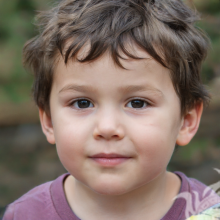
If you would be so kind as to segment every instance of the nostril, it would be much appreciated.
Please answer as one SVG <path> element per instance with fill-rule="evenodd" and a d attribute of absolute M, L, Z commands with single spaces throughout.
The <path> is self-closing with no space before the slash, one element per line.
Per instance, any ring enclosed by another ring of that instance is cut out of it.
<path fill-rule="evenodd" d="M 93 135 L 95 139 L 104 139 L 109 140 L 113 139 L 117 140 L 118 139 L 122 139 L 124 137 L 124 133 L 122 129 L 118 128 L 114 129 L 110 129 L 96 128 L 94 131 Z"/>

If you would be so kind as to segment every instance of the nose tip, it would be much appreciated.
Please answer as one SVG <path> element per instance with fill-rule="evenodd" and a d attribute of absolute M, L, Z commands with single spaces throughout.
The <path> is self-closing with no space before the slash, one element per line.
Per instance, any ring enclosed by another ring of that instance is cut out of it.
<path fill-rule="evenodd" d="M 104 123 L 99 123 L 94 130 L 94 131 L 93 135 L 95 139 L 104 139 L 109 140 L 113 139 L 118 140 L 122 139 L 124 136 L 124 131 L 122 127 L 120 125 L 113 122 L 109 123 L 110 122 L 102 122 Z"/>
<path fill-rule="evenodd" d="M 104 139 L 109 140 L 113 139 L 117 140 L 117 139 L 119 140 L 123 138 L 123 136 L 122 132 L 116 131 L 118 132 L 113 132 L 110 130 L 103 132 L 104 131 L 100 132 L 96 130 L 95 129 L 94 134 L 95 139 Z"/>

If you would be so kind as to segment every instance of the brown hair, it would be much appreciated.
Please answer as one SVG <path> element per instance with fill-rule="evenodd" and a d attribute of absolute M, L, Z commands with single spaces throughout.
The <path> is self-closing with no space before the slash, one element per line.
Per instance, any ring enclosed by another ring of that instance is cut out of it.
<path fill-rule="evenodd" d="M 120 62 L 121 57 L 119 51 L 121 51 L 129 57 L 135 59 L 141 59 L 128 51 L 125 44 L 129 41 L 135 44 L 146 51 L 156 60 L 161 64 L 170 69 L 170 76 L 175 90 L 180 99 L 182 116 L 198 102 L 208 103 L 210 98 L 209 94 L 202 84 L 200 76 L 201 66 L 202 62 L 206 56 L 209 42 L 206 36 L 194 24 L 199 18 L 195 11 L 189 8 L 180 0 L 71 0 L 62 0 L 58 5 L 51 10 L 38 14 L 38 21 L 40 34 L 27 42 L 23 49 L 24 65 L 30 67 L 34 73 L 35 79 L 33 87 L 33 92 L 34 98 L 38 106 L 43 109 L 49 114 L 49 101 L 51 88 L 53 80 L 53 74 L 57 58 L 62 56 L 67 64 L 69 58 L 77 58 L 77 54 L 84 45 L 89 42 L 91 47 L 86 57 L 77 61 L 82 62 L 89 62 L 95 60 L 108 51 L 111 55 L 116 64 L 123 68 Z M 65 50 L 66 44 L 68 40 L 68 48 Z"/>

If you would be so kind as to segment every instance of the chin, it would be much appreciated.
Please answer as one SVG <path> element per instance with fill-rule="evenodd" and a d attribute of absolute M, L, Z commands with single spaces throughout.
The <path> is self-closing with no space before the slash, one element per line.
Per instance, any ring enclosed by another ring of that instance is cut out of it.
<path fill-rule="evenodd" d="M 130 187 L 126 184 L 118 183 L 110 181 L 111 182 L 105 183 L 101 183 L 90 186 L 91 189 L 97 193 L 102 195 L 111 196 L 117 196 L 125 194 L 130 191 L 132 187 Z"/>
<path fill-rule="evenodd" d="M 113 188 L 115 187 L 108 188 L 104 187 L 106 188 L 100 189 L 100 188 L 96 190 L 94 188 L 93 190 L 97 193 L 101 195 L 112 196 L 119 196 L 127 193 L 128 192 L 124 189 L 120 188 Z"/>

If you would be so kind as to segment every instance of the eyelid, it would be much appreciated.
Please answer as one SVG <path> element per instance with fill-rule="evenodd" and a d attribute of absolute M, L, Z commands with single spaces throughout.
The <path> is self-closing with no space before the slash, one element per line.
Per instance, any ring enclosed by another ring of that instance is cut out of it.
<path fill-rule="evenodd" d="M 152 106 L 152 103 L 150 101 L 143 98 L 137 97 L 132 97 L 134 98 L 130 98 L 126 103 L 126 107 L 128 103 L 134 100 L 139 100 L 143 101 L 148 105 L 146 107 L 140 108 L 132 108 L 135 109 L 140 109 L 138 110 L 144 109 L 150 106 Z"/>
<path fill-rule="evenodd" d="M 127 102 L 127 103 L 134 100 L 139 100 L 147 102 L 149 104 L 151 104 L 151 101 L 149 99 L 138 97 L 131 97 L 133 98 L 129 98 Z"/>
<path fill-rule="evenodd" d="M 144 109 L 150 106 L 152 106 L 152 102 L 147 99 L 139 97 L 133 97 L 131 98 L 127 101 L 125 106 L 127 106 L 128 103 L 134 100 L 139 100 L 144 101 L 147 105 L 146 107 L 140 108 L 139 108 L 139 110 Z M 68 105 L 72 107 L 75 102 L 82 100 L 86 100 L 90 102 L 93 106 L 94 107 L 95 106 L 93 102 L 93 100 L 92 102 L 89 98 L 85 97 L 79 97 L 81 98 L 76 98 L 70 101 Z M 92 108 L 93 107 L 84 108 L 75 108 L 74 106 L 74 109 L 78 110 L 82 110 L 80 111 L 84 110 Z M 138 109 L 138 108 L 132 108 L 134 109 Z"/>
<path fill-rule="evenodd" d="M 79 108 L 73 107 L 73 104 L 78 101 L 83 100 L 89 101 L 93 106 L 94 108 L 94 105 L 92 101 L 88 98 L 82 97 L 78 98 L 75 99 L 70 101 L 69 106 L 70 106 L 77 110 L 82 110 L 80 111 L 84 110 L 89 109 L 92 107 L 84 108 Z"/>

